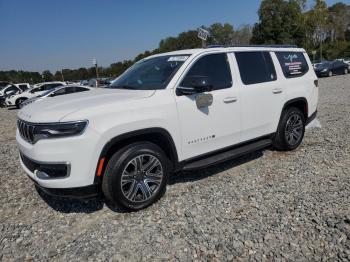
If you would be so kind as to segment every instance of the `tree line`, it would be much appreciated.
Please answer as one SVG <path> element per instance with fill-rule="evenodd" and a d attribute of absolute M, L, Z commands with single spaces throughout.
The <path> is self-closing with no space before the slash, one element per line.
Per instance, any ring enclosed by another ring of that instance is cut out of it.
<path fill-rule="evenodd" d="M 257 23 L 253 25 L 243 25 L 236 28 L 232 25 L 228 23 L 223 24 L 219 23 L 215 23 L 209 26 L 201 26 L 205 29 L 209 31 L 210 35 L 207 41 L 207 45 L 233 45 L 256 44 L 294 44 L 306 49 L 310 56 L 319 59 L 333 59 L 343 57 L 350 57 L 350 6 L 340 2 L 328 7 L 324 0 L 314 0 L 312 8 L 306 9 L 307 0 L 262 0 L 258 11 L 259 19 Z M 125 60 L 114 63 L 107 67 L 99 67 L 99 73 L 101 77 L 116 77 L 123 73 L 126 69 L 136 62 L 146 57 L 154 54 L 183 49 L 197 48 L 202 46 L 202 42 L 197 36 L 197 30 L 191 30 L 181 33 L 175 37 L 168 37 L 161 40 L 157 48 L 153 50 L 141 53 L 131 60 Z M 95 67 L 90 68 L 66 69 L 52 73 L 48 70 L 41 73 L 10 70 L 12 71 L 0 71 L 0 80 L 14 82 L 28 82 L 33 83 L 45 81 L 60 80 L 70 81 L 94 78 L 96 75 Z"/>

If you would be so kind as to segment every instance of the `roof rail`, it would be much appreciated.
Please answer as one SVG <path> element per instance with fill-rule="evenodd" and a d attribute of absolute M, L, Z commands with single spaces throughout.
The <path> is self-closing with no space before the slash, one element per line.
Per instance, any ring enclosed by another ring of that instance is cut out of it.
<path fill-rule="evenodd" d="M 217 48 L 221 47 L 225 48 L 232 47 L 258 47 L 275 48 L 298 48 L 298 46 L 296 45 L 210 45 L 206 47 L 209 48 Z"/>
<path fill-rule="evenodd" d="M 227 46 L 216 44 L 218 45 L 210 45 L 205 48 L 216 48 L 225 47 Z"/>

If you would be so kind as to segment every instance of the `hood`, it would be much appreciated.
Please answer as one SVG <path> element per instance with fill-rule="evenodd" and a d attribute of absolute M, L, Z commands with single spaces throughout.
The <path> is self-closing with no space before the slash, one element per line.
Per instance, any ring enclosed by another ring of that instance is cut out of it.
<path fill-rule="evenodd" d="M 25 121 L 42 123 L 57 122 L 61 121 L 67 115 L 89 108 L 90 110 L 95 108 L 104 107 L 110 105 L 115 106 L 130 102 L 130 101 L 149 97 L 153 95 L 155 91 L 153 90 L 134 90 L 112 89 L 98 88 L 93 90 L 84 92 L 48 98 L 39 100 L 24 107 L 19 111 L 18 116 L 21 119 Z"/>

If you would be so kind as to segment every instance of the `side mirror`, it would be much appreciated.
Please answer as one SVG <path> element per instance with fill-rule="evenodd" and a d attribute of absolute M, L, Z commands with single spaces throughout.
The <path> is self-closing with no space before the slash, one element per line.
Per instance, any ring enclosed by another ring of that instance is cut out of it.
<path fill-rule="evenodd" d="M 210 82 L 209 77 L 205 76 L 187 76 L 183 81 L 181 85 L 177 88 L 177 92 L 178 92 L 183 95 L 190 95 L 198 93 L 202 93 L 204 92 L 211 91 L 213 88 Z"/>

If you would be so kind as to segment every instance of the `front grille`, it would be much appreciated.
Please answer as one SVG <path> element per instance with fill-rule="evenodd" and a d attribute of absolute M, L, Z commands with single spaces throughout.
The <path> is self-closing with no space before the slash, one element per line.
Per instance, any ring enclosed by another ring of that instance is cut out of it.
<path fill-rule="evenodd" d="M 30 143 L 34 143 L 34 135 L 35 125 L 31 124 L 20 119 L 18 119 L 17 122 L 17 126 L 20 134 L 23 139 Z"/>

